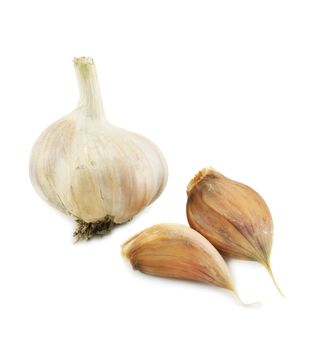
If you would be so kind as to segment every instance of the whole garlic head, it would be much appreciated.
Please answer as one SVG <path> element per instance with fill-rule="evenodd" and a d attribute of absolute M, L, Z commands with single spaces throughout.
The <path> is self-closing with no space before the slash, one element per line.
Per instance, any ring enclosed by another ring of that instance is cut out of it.
<path fill-rule="evenodd" d="M 126 222 L 150 204 L 162 193 L 167 181 L 167 167 L 165 159 L 156 145 L 142 136 L 111 125 L 105 118 L 95 65 L 91 58 L 82 57 L 74 60 L 80 91 L 80 99 L 77 107 L 73 112 L 57 121 L 45 130 L 34 145 L 30 160 L 30 175 L 33 186 L 40 195 L 52 205 L 61 211 L 75 218 L 79 224 L 76 234 L 80 237 L 90 238 L 93 234 L 105 230 L 109 230 L 113 225 Z"/>

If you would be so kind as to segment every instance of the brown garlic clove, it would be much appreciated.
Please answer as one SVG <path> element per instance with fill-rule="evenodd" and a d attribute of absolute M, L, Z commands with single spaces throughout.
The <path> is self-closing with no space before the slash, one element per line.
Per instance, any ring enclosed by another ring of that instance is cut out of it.
<path fill-rule="evenodd" d="M 122 247 L 122 254 L 129 259 L 134 269 L 139 270 L 144 273 L 158 276 L 182 279 L 214 284 L 214 285 L 234 291 L 233 283 L 227 266 L 221 255 L 204 237 L 194 230 L 186 226 L 178 224 L 159 224 L 146 229 L 127 241 Z"/>
<path fill-rule="evenodd" d="M 270 258 L 273 234 L 273 224 L 271 215 L 268 207 L 262 197 L 250 187 L 227 178 L 211 168 L 206 168 L 201 171 L 192 179 L 187 188 L 188 199 L 187 200 L 187 216 L 190 226 L 205 237 L 223 254 L 229 257 L 258 261 L 266 267 L 270 274 L 279 292 L 282 293 L 276 282 L 272 273 L 270 262 Z"/>

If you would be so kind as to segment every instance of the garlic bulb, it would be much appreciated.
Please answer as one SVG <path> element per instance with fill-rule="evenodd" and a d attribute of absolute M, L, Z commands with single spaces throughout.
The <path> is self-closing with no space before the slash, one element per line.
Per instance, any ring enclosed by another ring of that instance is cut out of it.
<path fill-rule="evenodd" d="M 259 194 L 249 187 L 226 177 L 211 168 L 206 168 L 199 172 L 191 181 L 188 186 L 187 191 L 188 196 L 187 203 L 187 215 L 188 221 L 191 227 L 196 230 L 209 240 L 223 255 L 234 258 L 258 261 L 266 267 L 279 291 L 282 294 L 274 278 L 271 267 L 270 258 L 273 235 L 273 224 L 271 215 L 268 207 L 263 199 Z"/>
<path fill-rule="evenodd" d="M 144 273 L 158 276 L 189 280 L 213 284 L 222 288 L 226 288 L 235 293 L 234 286 L 227 266 L 221 255 L 204 237 L 194 230 L 186 226 L 178 224 L 164 223 L 150 227 L 128 240 L 122 247 L 122 255 L 129 259 L 134 269 L 138 269 Z"/>
<path fill-rule="evenodd" d="M 37 192 L 54 207 L 76 219 L 78 223 L 78 228 L 75 233 L 78 239 L 82 237 L 88 239 L 94 234 L 103 232 L 111 229 L 113 225 L 126 222 L 150 204 L 162 193 L 167 181 L 167 167 L 165 159 L 159 149 L 150 141 L 142 136 L 111 125 L 105 118 L 95 65 L 91 58 L 82 57 L 74 59 L 80 92 L 80 99 L 77 107 L 73 112 L 57 121 L 45 130 L 34 145 L 30 160 L 30 175 L 32 183 Z"/>

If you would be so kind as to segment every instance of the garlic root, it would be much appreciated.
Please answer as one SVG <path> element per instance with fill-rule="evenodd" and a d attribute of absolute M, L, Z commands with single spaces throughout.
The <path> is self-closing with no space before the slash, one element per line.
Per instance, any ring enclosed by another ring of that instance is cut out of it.
<path fill-rule="evenodd" d="M 116 225 L 114 222 L 113 218 L 109 216 L 103 219 L 105 220 L 95 222 L 93 223 L 87 223 L 81 220 L 76 220 L 77 224 L 77 228 L 75 232 L 74 231 L 74 236 L 77 242 L 82 239 L 88 240 L 94 236 L 95 235 L 103 235 L 111 231 L 114 226 Z"/>

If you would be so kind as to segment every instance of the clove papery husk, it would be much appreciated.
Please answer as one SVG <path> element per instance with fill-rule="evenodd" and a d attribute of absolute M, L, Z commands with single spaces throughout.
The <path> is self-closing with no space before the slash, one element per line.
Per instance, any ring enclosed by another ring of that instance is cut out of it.
<path fill-rule="evenodd" d="M 211 168 L 206 168 L 201 171 L 192 179 L 187 188 L 187 204 L 186 208 L 188 221 L 191 227 L 200 233 L 205 237 L 225 256 L 241 259 L 252 260 L 256 261 L 264 265 L 270 274 L 279 292 L 283 295 L 273 275 L 271 267 L 270 259 L 273 235 L 273 223 L 270 211 L 263 198 L 255 191 L 251 188 L 245 185 L 228 178 Z"/>
<path fill-rule="evenodd" d="M 217 250 L 201 235 L 197 232 L 189 227 L 179 224 L 165 223 L 149 227 L 127 241 L 122 247 L 122 255 L 129 259 L 134 269 L 136 269 L 146 274 L 194 281 L 213 284 L 219 287 L 235 292 L 234 286 L 227 266 L 224 260 Z"/>

